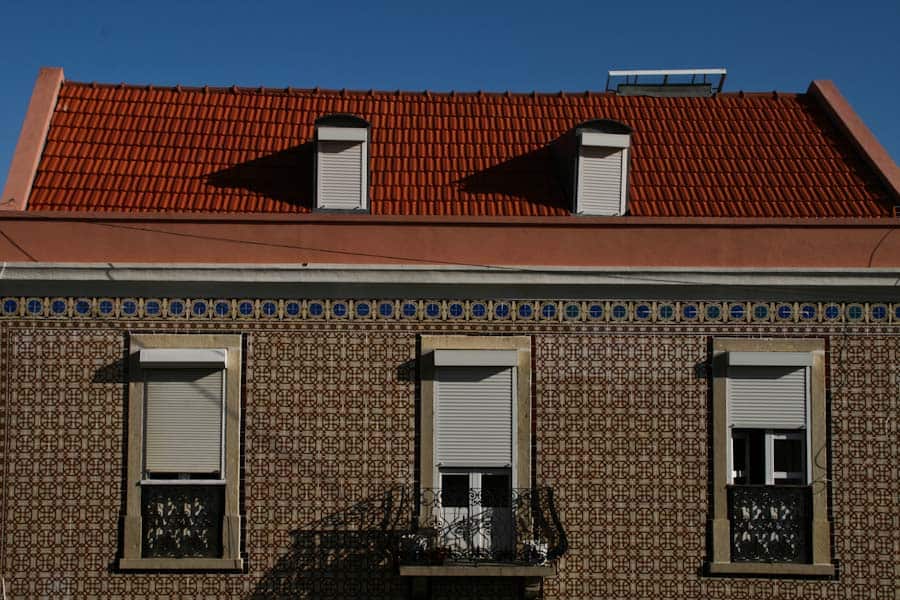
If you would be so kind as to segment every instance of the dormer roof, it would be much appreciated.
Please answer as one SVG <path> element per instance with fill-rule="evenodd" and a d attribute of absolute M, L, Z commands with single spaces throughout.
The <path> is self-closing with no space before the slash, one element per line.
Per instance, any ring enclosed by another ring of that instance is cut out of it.
<path fill-rule="evenodd" d="M 350 91 L 303 89 L 157 87 L 63 82 L 59 88 L 26 208 L 32 211 L 168 211 L 191 213 L 305 213 L 315 209 L 314 156 L 316 120 L 327 115 L 352 114 L 369 124 L 369 210 L 374 215 L 571 216 L 571 188 L 558 142 L 582 123 L 599 119 L 615 121 L 632 129 L 628 181 L 628 215 L 661 217 L 887 217 L 900 202 L 895 191 L 813 93 L 723 93 L 711 98 L 657 98 L 598 93 L 461 93 Z"/>

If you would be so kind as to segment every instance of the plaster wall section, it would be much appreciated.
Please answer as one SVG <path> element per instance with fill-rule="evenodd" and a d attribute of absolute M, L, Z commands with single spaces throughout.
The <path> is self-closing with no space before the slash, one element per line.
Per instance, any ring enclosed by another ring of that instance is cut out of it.
<path fill-rule="evenodd" d="M 843 268 L 900 267 L 900 236 L 890 220 L 751 220 L 707 219 L 694 221 L 628 218 L 599 218 L 523 219 L 501 222 L 486 220 L 452 220 L 355 218 L 211 219 L 69 218 L 32 213 L 0 217 L 0 260 L 18 262 L 144 263 L 347 264 L 397 264 L 459 266 L 511 265 L 606 266 L 616 267 Z"/>

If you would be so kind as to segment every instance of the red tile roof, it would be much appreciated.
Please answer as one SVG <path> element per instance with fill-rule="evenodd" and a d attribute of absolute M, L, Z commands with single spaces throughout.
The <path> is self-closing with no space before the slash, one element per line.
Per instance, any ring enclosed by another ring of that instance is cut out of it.
<path fill-rule="evenodd" d="M 625 97 L 609 93 L 557 94 L 408 93 L 254 89 L 158 88 L 63 83 L 27 209 L 33 210 L 229 212 L 303 213 L 313 205 L 313 122 L 329 113 L 352 113 L 371 122 L 370 200 L 374 215 L 568 215 L 570 203 L 558 162 L 547 145 L 580 123 L 595 118 L 616 119 L 634 128 L 629 180 L 630 214 L 639 216 L 854 217 L 890 216 L 895 199 L 809 94 L 723 94 L 713 98 L 669 98 Z"/>

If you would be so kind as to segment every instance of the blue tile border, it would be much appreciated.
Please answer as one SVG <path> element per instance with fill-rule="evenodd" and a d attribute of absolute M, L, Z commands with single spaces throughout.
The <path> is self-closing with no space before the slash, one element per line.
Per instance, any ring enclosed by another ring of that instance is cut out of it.
<path fill-rule="evenodd" d="M 213 298 L 147 298 L 6 296 L 0 299 L 0 318 L 46 319 L 50 320 L 96 318 L 163 319 L 224 321 L 252 319 L 269 320 L 331 320 L 354 321 L 395 320 L 418 321 L 584 322 L 689 324 L 704 323 L 754 324 L 827 323 L 900 323 L 900 303 L 827 302 L 693 301 L 555 300 L 461 299 L 281 299 Z"/>

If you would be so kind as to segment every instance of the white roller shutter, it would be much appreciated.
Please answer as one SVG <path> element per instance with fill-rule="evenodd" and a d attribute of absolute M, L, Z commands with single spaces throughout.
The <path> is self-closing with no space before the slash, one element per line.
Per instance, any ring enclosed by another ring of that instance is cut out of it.
<path fill-rule="evenodd" d="M 729 367 L 727 386 L 729 424 L 736 428 L 794 429 L 806 427 L 807 386 L 807 369 L 803 367 L 744 366 L 740 367 Z"/>
<path fill-rule="evenodd" d="M 347 210 L 364 208 L 362 202 L 363 192 L 363 144 L 355 141 L 318 141 L 317 180 L 317 207 L 326 209 Z"/>
<path fill-rule="evenodd" d="M 443 467 L 491 467 L 512 465 L 512 412 L 514 389 L 513 368 L 458 366 L 436 368 L 435 386 L 436 410 L 436 462 Z"/>
<path fill-rule="evenodd" d="M 221 471 L 222 450 L 223 386 L 224 369 L 171 368 L 173 369 L 146 369 L 145 430 L 145 471 L 160 473 L 209 473 Z"/>
<path fill-rule="evenodd" d="M 579 159 L 580 168 L 577 212 L 586 214 L 607 215 L 617 215 L 622 213 L 623 198 L 625 149 L 617 148 L 582 146 L 580 150 Z"/>

